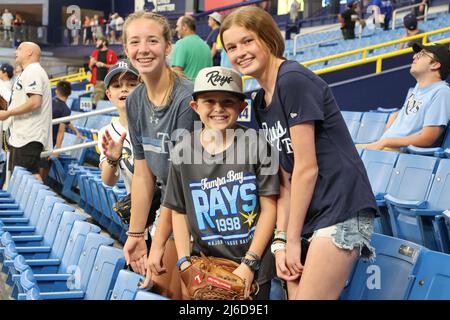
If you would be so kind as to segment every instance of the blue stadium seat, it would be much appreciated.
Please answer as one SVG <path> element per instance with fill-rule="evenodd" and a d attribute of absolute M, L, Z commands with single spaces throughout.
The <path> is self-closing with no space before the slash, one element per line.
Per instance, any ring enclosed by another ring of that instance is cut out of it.
<path fill-rule="evenodd" d="M 79 247 L 64 254 L 63 260 L 67 261 L 62 263 L 57 273 L 39 274 L 34 273 L 30 268 L 26 270 L 21 274 L 19 283 L 17 284 L 18 292 L 25 293 L 31 290 L 35 287 L 39 288 L 40 292 L 63 291 L 78 289 L 85 290 L 88 280 L 93 268 L 95 259 L 99 249 L 102 246 L 111 246 L 114 242 L 113 238 L 96 233 L 88 232 L 82 248 L 78 250 Z M 85 284 L 84 288 L 81 284 Z"/>
<path fill-rule="evenodd" d="M 77 270 L 71 270 L 77 264 L 80 257 L 88 234 L 93 232 L 98 233 L 100 232 L 100 228 L 84 221 L 75 221 L 69 236 L 68 240 L 65 244 L 64 253 L 60 259 L 30 259 L 26 260 L 23 256 L 18 256 L 21 258 L 16 258 L 14 262 L 14 267 L 17 272 L 12 277 L 13 282 L 15 282 L 13 294 L 15 298 L 19 292 L 24 292 L 24 291 L 20 282 L 21 274 L 28 270 L 32 271 L 34 273 L 43 274 L 66 273 Z"/>
<path fill-rule="evenodd" d="M 353 139 L 355 139 L 358 133 L 358 130 L 360 126 L 360 122 L 363 115 L 363 113 L 362 112 L 342 111 L 341 112 L 341 113 L 343 117 L 349 131 L 352 138 Z"/>
<path fill-rule="evenodd" d="M 410 300 L 450 300 L 450 255 L 433 251 L 423 251 L 412 272 L 410 286 L 406 295 L 405 294 L 405 299 Z"/>
<path fill-rule="evenodd" d="M 372 236 L 372 244 L 376 251 L 376 257 L 374 262 L 364 262 L 361 258 L 357 261 L 350 275 L 346 286 L 341 295 L 341 299 L 346 300 L 399 300 L 403 299 L 410 282 L 409 276 L 421 253 L 428 250 L 417 244 L 400 239 L 374 233 Z"/>
<path fill-rule="evenodd" d="M 159 295 L 155 293 L 144 291 L 138 291 L 136 294 L 134 301 L 135 300 L 169 300 L 169 299 L 163 296 Z"/>
<path fill-rule="evenodd" d="M 390 223 L 389 214 L 386 207 L 384 204 L 384 197 L 387 191 L 389 182 L 398 157 L 398 153 L 385 151 L 369 150 L 365 150 L 361 158 L 364 164 L 375 198 L 379 207 L 381 216 L 375 220 L 376 226 L 376 232 L 382 233 L 388 235 L 392 235 L 392 229 Z"/>
<path fill-rule="evenodd" d="M 134 300 L 135 296 L 139 289 L 138 287 L 140 282 L 143 282 L 144 277 L 136 273 L 129 271 L 125 270 L 121 270 L 118 276 L 113 289 L 111 296 L 111 300 Z"/>
<path fill-rule="evenodd" d="M 421 209 L 427 209 L 427 197 L 433 181 L 433 177 L 436 179 L 443 179 L 437 175 L 434 177 L 435 169 L 439 161 L 435 158 L 415 155 L 401 154 L 398 160 L 397 165 L 391 178 L 388 194 L 385 197 L 389 212 L 393 234 L 394 236 L 421 244 L 435 251 L 438 247 L 433 236 L 429 232 L 424 230 L 420 224 L 426 219 L 426 210 L 418 210 Z M 396 188 L 401 189 L 395 194 L 391 194 L 391 189 L 394 193 Z M 431 237 L 425 238 L 421 230 Z M 425 217 L 422 219 L 417 217 Z M 423 228 L 428 229 L 424 225 Z"/>
<path fill-rule="evenodd" d="M 37 286 L 34 287 L 25 294 L 18 294 L 18 300 L 44 300 L 67 299 L 101 300 L 109 299 L 115 280 L 117 277 L 119 272 L 125 265 L 125 261 L 123 257 L 123 253 L 121 249 L 108 246 L 101 246 L 98 251 L 91 274 L 87 283 L 86 290 L 75 290 L 56 292 L 41 292 Z M 81 282 L 81 286 L 83 286 L 83 279 Z"/>
<path fill-rule="evenodd" d="M 353 141 L 356 143 L 371 143 L 377 141 L 382 135 L 385 129 L 387 121 L 389 117 L 389 113 L 367 112 L 363 114 L 357 134 Z"/>

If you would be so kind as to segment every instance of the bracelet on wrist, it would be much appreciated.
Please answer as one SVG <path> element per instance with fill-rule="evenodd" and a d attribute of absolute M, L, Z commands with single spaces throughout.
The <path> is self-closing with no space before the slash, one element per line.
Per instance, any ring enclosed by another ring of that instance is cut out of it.
<path fill-rule="evenodd" d="M 281 242 L 286 243 L 287 241 L 287 240 L 282 238 L 276 237 L 278 238 L 274 238 L 272 242 Z"/>
<path fill-rule="evenodd" d="M 249 250 L 248 250 L 245 255 L 245 256 L 249 256 L 258 261 L 261 260 L 261 257 L 257 255 L 257 254 Z"/>
<path fill-rule="evenodd" d="M 107 158 L 106 159 L 107 162 L 110 167 L 116 167 L 119 163 L 122 158 L 122 154 L 117 160 L 114 160 Z"/>
<path fill-rule="evenodd" d="M 132 237 L 139 238 L 144 237 L 145 233 L 146 232 L 131 232 L 127 231 L 126 234 L 128 237 Z"/>
<path fill-rule="evenodd" d="M 181 266 L 184 262 L 190 262 L 190 256 L 184 256 L 180 258 L 176 263 L 177 268 L 180 270 Z"/>
<path fill-rule="evenodd" d="M 274 238 L 281 239 L 285 241 L 287 240 L 287 235 L 285 231 L 282 231 L 275 229 L 274 234 Z"/>
<path fill-rule="evenodd" d="M 274 254 L 278 251 L 281 250 L 285 250 L 286 248 L 286 243 L 280 242 L 274 242 L 276 243 L 272 243 L 271 247 L 271 251 L 273 255 Z"/>

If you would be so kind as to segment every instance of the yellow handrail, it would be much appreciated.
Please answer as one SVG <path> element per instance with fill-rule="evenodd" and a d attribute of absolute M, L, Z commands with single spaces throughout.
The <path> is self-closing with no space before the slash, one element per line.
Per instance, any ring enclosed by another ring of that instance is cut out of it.
<path fill-rule="evenodd" d="M 72 74 L 65 76 L 57 77 L 50 79 L 50 82 L 51 86 L 55 86 L 59 81 L 65 81 L 74 82 L 78 81 L 89 80 L 89 76 L 86 72 L 84 68 L 80 68 L 78 73 Z"/>
<path fill-rule="evenodd" d="M 314 71 L 315 73 L 319 75 L 348 68 L 365 64 L 373 62 L 376 62 L 376 68 L 375 73 L 379 73 L 382 72 L 382 60 L 388 58 L 398 56 L 412 52 L 412 48 L 405 48 L 407 49 L 398 50 L 393 52 L 380 55 L 352 62 L 346 63 L 339 65 L 326 68 Z M 450 43 L 450 38 L 446 38 L 438 41 L 434 41 L 433 43 L 439 43 L 443 44 Z"/>
<path fill-rule="evenodd" d="M 308 61 L 302 63 L 305 67 L 313 64 L 331 60 L 359 53 L 363 53 L 363 58 L 366 58 L 368 51 L 405 42 L 412 40 L 419 39 L 423 39 L 422 43 L 427 43 L 427 37 L 433 35 L 450 31 L 450 27 L 444 28 L 416 35 L 387 42 L 358 49 L 338 54 L 328 56 Z"/>
<path fill-rule="evenodd" d="M 382 60 L 384 59 L 406 54 L 412 51 L 412 48 L 408 48 L 367 58 L 367 52 L 376 49 L 413 40 L 422 38 L 423 39 L 422 43 L 427 43 L 428 36 L 445 32 L 450 31 L 450 27 L 440 29 L 428 32 L 409 37 L 399 39 L 379 44 L 342 53 L 308 61 L 301 63 L 305 66 L 308 66 L 312 64 L 331 60 L 363 52 L 363 57 L 361 60 L 345 63 L 335 66 L 313 71 L 314 72 L 319 75 L 348 68 L 373 62 L 376 62 L 376 73 L 380 73 L 382 70 Z M 433 41 L 433 43 L 450 43 L 450 38 L 446 38 L 438 41 Z M 253 78 L 250 76 L 243 76 L 244 81 Z"/>

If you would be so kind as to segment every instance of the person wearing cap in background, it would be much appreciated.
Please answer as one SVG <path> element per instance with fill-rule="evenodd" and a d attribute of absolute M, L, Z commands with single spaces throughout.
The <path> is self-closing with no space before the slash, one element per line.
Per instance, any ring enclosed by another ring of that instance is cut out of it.
<path fill-rule="evenodd" d="M 416 16 L 413 14 L 407 14 L 403 19 L 404 26 L 406 30 L 406 34 L 405 34 L 404 38 L 410 37 L 415 35 L 423 33 L 424 31 L 419 29 L 418 26 L 418 22 Z M 402 42 L 400 45 L 400 49 L 404 49 L 406 44 L 406 47 L 412 47 L 414 43 L 420 44 L 424 41 L 421 38 L 417 39 L 411 40 L 406 43 L 406 42 Z M 427 38 L 425 42 L 428 42 Z"/>
<path fill-rule="evenodd" d="M 217 12 L 214 12 L 209 15 L 208 20 L 208 26 L 212 29 L 206 39 L 206 43 L 208 44 L 211 49 L 211 54 L 213 58 L 213 66 L 220 66 L 221 58 L 220 53 L 217 46 L 217 42 L 219 41 L 218 37 L 220 29 L 221 20 L 222 18 L 221 14 Z"/>
<path fill-rule="evenodd" d="M 379 141 L 365 145 L 359 145 L 359 147 L 370 149 L 379 150 L 386 148 L 399 148 L 411 145 L 419 147 L 432 147 L 440 144 L 442 136 L 446 126 L 450 120 L 450 88 L 446 80 L 450 73 L 450 53 L 448 44 L 436 44 L 427 46 L 418 44 L 413 44 L 414 54 L 410 72 L 417 81 L 416 86 L 408 91 L 407 97 L 402 109 L 391 116 L 387 124 L 385 133 L 382 136 Z"/>
<path fill-rule="evenodd" d="M 11 97 L 12 85 L 13 85 L 12 78 L 14 74 L 14 69 L 12 65 L 8 63 L 2 63 L 0 66 L 0 94 L 8 103 Z"/>
<path fill-rule="evenodd" d="M 246 296 L 254 279 L 259 285 L 259 291 L 253 299 L 269 299 L 270 279 L 274 276 L 273 259 L 269 249 L 269 243 L 275 226 L 276 214 L 276 200 L 279 193 L 278 162 L 276 158 L 272 164 L 267 161 L 274 152 L 269 153 L 270 146 L 263 136 L 253 129 L 242 127 L 237 124 L 237 118 L 247 105 L 243 91 L 241 75 L 232 69 L 220 67 L 202 68 L 195 81 L 193 96 L 190 106 L 200 117 L 202 125 L 196 123 L 196 130 L 176 145 L 171 154 L 171 162 L 166 193 L 163 206 L 172 209 L 173 230 L 178 257 L 177 266 L 181 272 L 190 266 L 190 255 L 199 256 L 201 252 L 208 256 L 230 259 L 240 265 L 232 272 L 246 281 Z M 190 237 L 194 238 L 192 248 Z"/>
<path fill-rule="evenodd" d="M 174 47 L 172 52 L 171 63 L 173 69 L 183 73 L 188 78 L 193 81 L 201 69 L 212 66 L 212 59 L 211 50 L 205 41 L 196 34 L 196 20 L 191 16 L 184 15 L 177 20 L 176 27 L 176 31 L 179 38 Z"/>
<path fill-rule="evenodd" d="M 104 80 L 108 71 L 118 60 L 116 53 L 111 49 L 108 48 L 108 41 L 105 36 L 101 35 L 97 37 L 96 44 L 96 49 L 92 52 L 89 63 L 89 67 L 92 71 L 91 82 L 94 86 L 94 91 L 92 94 L 92 98 L 93 108 L 95 109 L 98 101 L 104 99 L 106 88 Z"/>
<path fill-rule="evenodd" d="M 111 102 L 117 109 L 120 117 L 98 131 L 98 145 L 100 152 L 100 162 L 99 166 L 102 171 L 101 177 L 103 182 L 109 186 L 114 186 L 122 175 L 127 192 L 131 193 L 131 183 L 134 170 L 133 151 L 128 131 L 128 123 L 125 106 L 127 97 L 131 94 L 139 83 L 138 79 L 139 75 L 138 71 L 126 60 L 120 60 L 117 64 L 112 67 L 106 76 L 104 80 L 106 88 L 106 95 Z"/>
<path fill-rule="evenodd" d="M 355 24 L 357 20 L 365 27 L 365 21 L 359 17 L 357 11 L 359 6 L 359 2 L 355 0 L 348 3 L 347 8 L 344 12 L 338 15 L 339 22 L 341 23 L 341 29 L 343 36 L 344 40 L 353 39 L 355 38 Z"/>

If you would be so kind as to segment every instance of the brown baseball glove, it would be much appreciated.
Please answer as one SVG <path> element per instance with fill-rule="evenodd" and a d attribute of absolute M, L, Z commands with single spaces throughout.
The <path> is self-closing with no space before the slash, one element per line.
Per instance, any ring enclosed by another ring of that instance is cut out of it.
<path fill-rule="evenodd" d="M 4 110 L 3 111 L 7 110 L 8 106 L 8 102 L 0 95 L 0 110 Z"/>
<path fill-rule="evenodd" d="M 244 280 L 232 273 L 240 264 L 227 259 L 212 257 L 207 257 L 201 253 L 201 256 L 191 256 L 191 263 L 193 264 L 181 272 L 181 278 L 187 289 L 191 300 L 245 300 L 245 285 Z M 250 295 L 257 291 L 257 284 L 253 283 Z M 252 300 L 249 296 L 248 300 Z"/>

